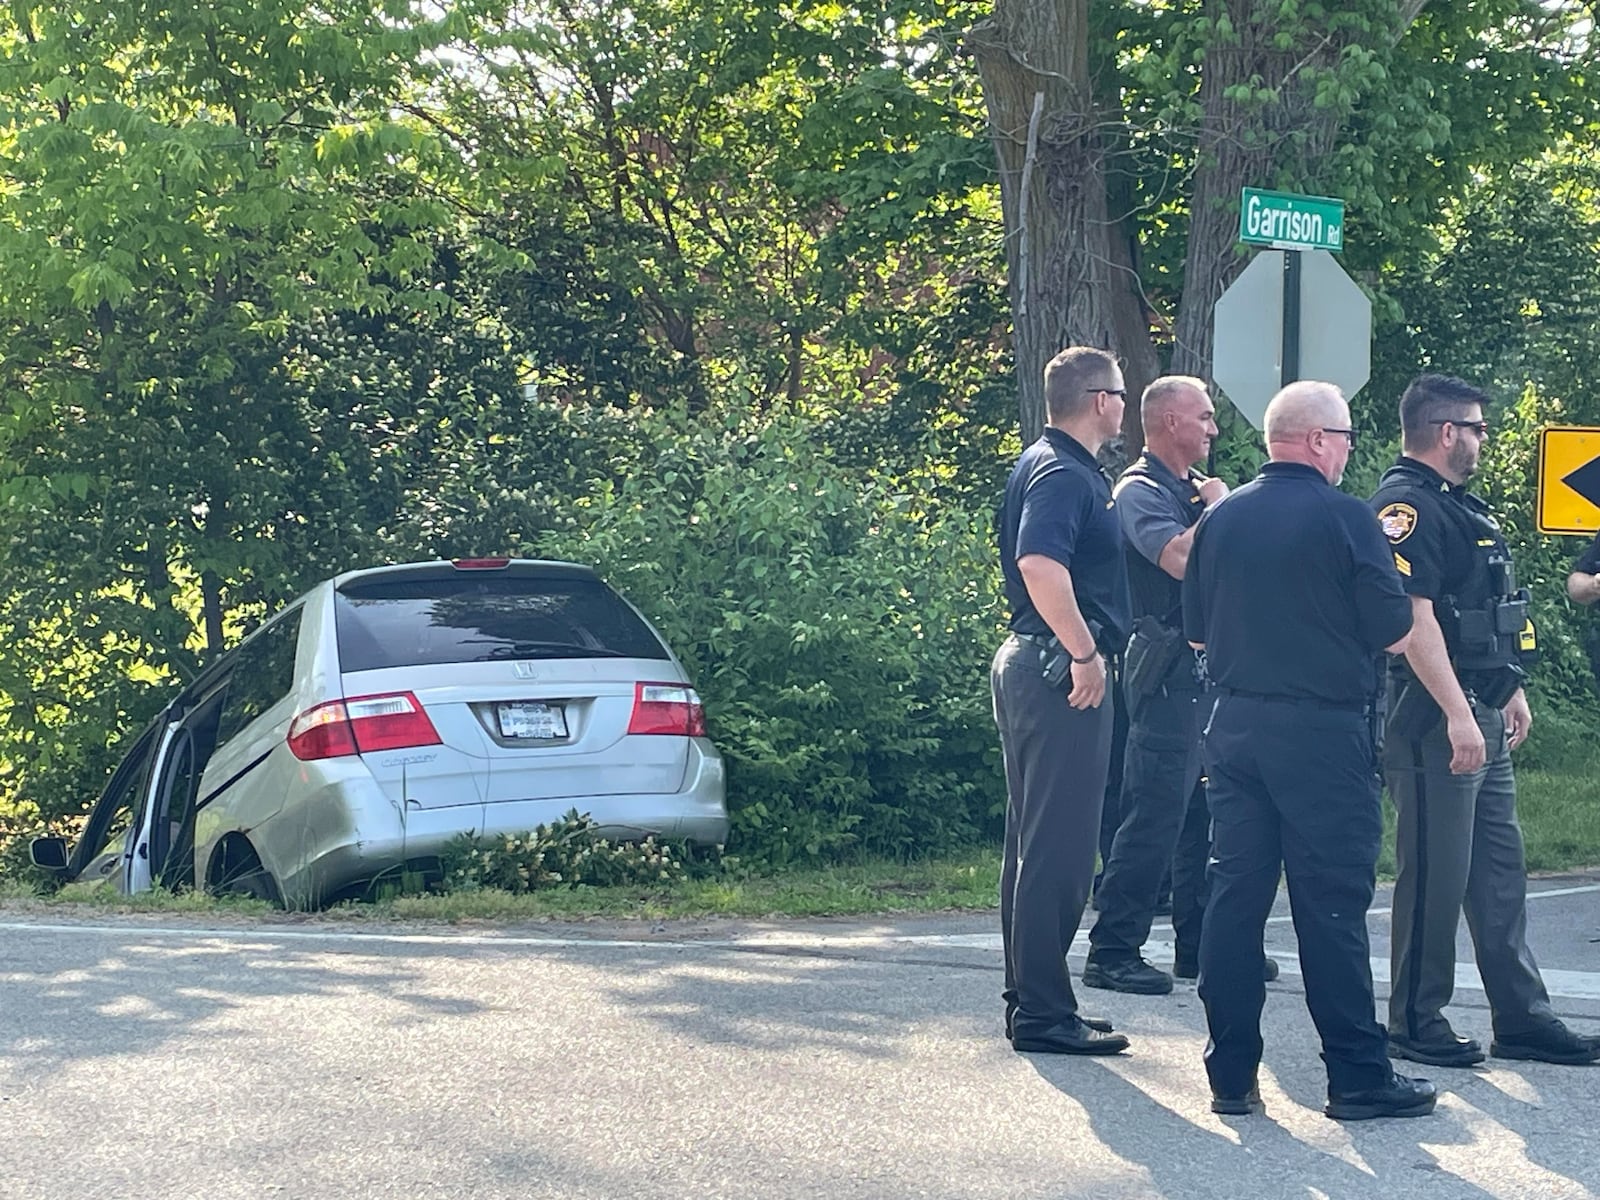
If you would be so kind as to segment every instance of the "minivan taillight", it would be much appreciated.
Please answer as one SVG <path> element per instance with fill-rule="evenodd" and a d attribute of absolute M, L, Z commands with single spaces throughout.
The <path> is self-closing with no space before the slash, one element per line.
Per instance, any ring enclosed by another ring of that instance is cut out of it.
<path fill-rule="evenodd" d="M 684 736 L 704 736 L 706 732 L 705 715 L 701 700 L 694 689 L 681 684 L 638 682 L 636 686 L 635 698 L 628 734 L 660 734 Z"/>
<path fill-rule="evenodd" d="M 350 698 L 318 705 L 295 718 L 289 729 L 288 746 L 297 758 L 308 761 L 400 748 L 440 744 L 441 740 L 425 711 L 412 692 Z"/>

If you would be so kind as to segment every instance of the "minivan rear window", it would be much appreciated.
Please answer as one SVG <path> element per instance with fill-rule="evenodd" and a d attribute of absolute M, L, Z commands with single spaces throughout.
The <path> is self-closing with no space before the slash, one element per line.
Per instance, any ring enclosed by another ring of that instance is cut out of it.
<path fill-rule="evenodd" d="M 452 578 L 400 578 L 357 583 L 336 593 L 336 627 L 341 670 L 350 672 L 397 667 L 516 659 L 617 657 L 669 659 L 667 649 L 638 615 L 608 586 L 597 579 L 466 575 Z"/>

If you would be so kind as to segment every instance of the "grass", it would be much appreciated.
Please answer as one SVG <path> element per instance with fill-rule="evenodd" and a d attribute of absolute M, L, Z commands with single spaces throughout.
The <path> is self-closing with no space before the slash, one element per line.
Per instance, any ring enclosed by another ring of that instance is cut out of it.
<path fill-rule="evenodd" d="M 1535 871 L 1552 871 L 1600 863 L 1600 807 L 1597 803 L 1597 786 L 1600 782 L 1600 762 L 1595 770 L 1583 775 L 1534 770 L 1520 774 L 1518 782 L 1519 812 L 1523 828 L 1529 869 Z"/>
<path fill-rule="evenodd" d="M 1556 872 L 1600 864 L 1600 806 L 1595 805 L 1596 787 L 1600 780 L 1600 762 L 1594 774 L 1576 775 L 1569 772 L 1537 769 L 1517 770 L 1517 806 L 1524 837 L 1526 861 L 1528 872 Z M 1393 880 L 1395 869 L 1395 817 L 1392 804 L 1385 793 L 1385 833 L 1377 871 L 1381 880 Z"/>
<path fill-rule="evenodd" d="M 449 922 L 510 922 L 729 917 L 822 917 L 992 910 L 998 905 L 999 849 L 988 845 L 920 861 L 865 859 L 846 865 L 798 868 L 770 876 L 744 872 L 662 886 L 553 888 L 523 895 L 484 890 L 440 895 L 399 895 L 366 904 L 343 905 L 325 913 L 277 918 L 354 923 L 393 920 Z M 1600 864 L 1600 804 L 1595 803 L 1600 777 L 1600 745 L 1582 724 L 1560 718 L 1534 726 L 1535 738 L 1517 755 L 1519 807 L 1530 871 L 1557 871 Z M 52 896 L 42 896 L 26 884 L 0 878 L 0 905 L 11 911 L 167 912 L 256 918 L 273 912 L 263 903 L 241 898 L 155 892 L 132 897 L 117 896 L 100 887 L 73 885 Z M 1379 869 L 1380 878 L 1393 878 L 1393 815 L 1390 811 Z"/>
<path fill-rule="evenodd" d="M 398 895 L 366 904 L 346 904 L 308 918 L 324 922 L 437 921 L 441 922 L 732 917 L 813 917 L 982 910 L 998 906 L 999 849 L 975 848 L 948 857 L 912 862 L 873 859 L 847 865 L 799 869 L 775 875 L 749 875 L 686 881 L 662 887 L 554 888 L 521 895 L 485 890 L 436 895 Z M 70 908 L 122 913 L 163 912 L 262 915 L 272 912 L 264 903 L 237 898 L 214 898 L 195 893 L 152 892 L 130 897 L 114 895 L 104 888 L 73 885 L 52 896 L 41 896 L 19 883 L 0 884 L 0 900 L 8 910 L 57 911 Z"/>

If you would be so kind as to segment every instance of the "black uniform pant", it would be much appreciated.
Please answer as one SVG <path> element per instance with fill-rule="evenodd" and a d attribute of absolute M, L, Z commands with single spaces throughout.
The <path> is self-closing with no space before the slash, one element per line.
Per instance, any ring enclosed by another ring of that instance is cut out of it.
<path fill-rule="evenodd" d="M 1197 964 L 1205 909 L 1208 899 L 1207 868 L 1211 839 L 1211 819 L 1206 783 L 1203 776 L 1190 791 L 1171 869 L 1172 921 L 1175 949 L 1175 964 L 1189 965 L 1191 975 Z M 1207 706 L 1203 698 L 1197 707 L 1202 718 Z"/>
<path fill-rule="evenodd" d="M 1210 1038 L 1204 1057 L 1214 1091 L 1242 1095 L 1254 1082 L 1262 1051 L 1260 1016 L 1265 1000 L 1263 934 L 1282 870 L 1286 876 L 1308 1007 L 1321 1039 L 1331 1092 L 1352 1092 L 1380 1086 L 1391 1077 L 1384 1032 L 1376 1020 L 1366 916 L 1375 889 L 1375 867 L 1381 840 L 1381 812 L 1371 733 L 1363 714 L 1224 694 L 1216 699 L 1205 736 L 1204 755 L 1212 817 L 1210 892 L 1200 947 L 1199 994 L 1206 1009 Z"/>
<path fill-rule="evenodd" d="M 1111 676 L 1107 691 L 1115 690 L 1115 703 L 1111 749 L 1098 839 L 1099 866 L 1093 882 L 1092 894 L 1097 894 L 1111 856 L 1112 843 L 1122 820 L 1123 812 L 1122 795 L 1125 751 L 1129 730 L 1129 721 L 1125 695 L 1122 690 L 1121 677 L 1122 663 L 1117 659 L 1107 659 L 1107 666 Z"/>
<path fill-rule="evenodd" d="M 1169 868 L 1175 870 L 1174 853 L 1200 773 L 1200 705 L 1197 691 L 1161 691 L 1141 699 L 1130 723 L 1124 758 L 1121 817 L 1097 893 L 1099 916 L 1090 934 L 1091 958 L 1102 963 L 1136 958 L 1149 935 L 1160 890 Z"/>
<path fill-rule="evenodd" d="M 1049 688 L 1039 671 L 1037 648 L 1012 636 L 1004 642 L 992 661 L 991 688 L 1006 770 L 1008 797 L 1001 888 L 1001 916 L 1005 969 L 1005 1000 L 1016 1009 L 1013 1028 L 1018 1035 L 1038 1035 L 1059 1024 L 1077 1021 L 1077 1004 L 1065 961 L 1088 898 L 1094 872 L 1100 818 L 1110 754 L 1114 701 L 1111 691 L 1097 709 L 1073 710 L 1062 692 Z"/>
<path fill-rule="evenodd" d="M 1391 1031 L 1418 1041 L 1440 1040 L 1454 1035 L 1442 1012 L 1454 987 L 1456 936 L 1463 907 L 1497 1036 L 1508 1037 L 1540 1031 L 1557 1021 L 1526 939 L 1526 877 L 1523 841 L 1516 813 L 1514 778 L 1501 711 L 1478 705 L 1475 714 L 1487 748 L 1487 765 L 1471 775 L 1451 775 L 1448 733 L 1443 719 L 1428 735 L 1415 741 L 1387 740 L 1384 771 L 1397 812 L 1397 874 L 1393 911 Z"/>

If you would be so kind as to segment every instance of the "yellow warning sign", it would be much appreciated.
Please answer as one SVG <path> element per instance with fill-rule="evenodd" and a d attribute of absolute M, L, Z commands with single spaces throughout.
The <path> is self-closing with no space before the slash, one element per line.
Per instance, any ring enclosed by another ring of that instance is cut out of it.
<path fill-rule="evenodd" d="M 1540 440 L 1536 524 L 1540 532 L 1558 534 L 1590 534 L 1600 530 L 1600 427 L 1574 427 L 1548 426 L 1541 431 Z"/>

